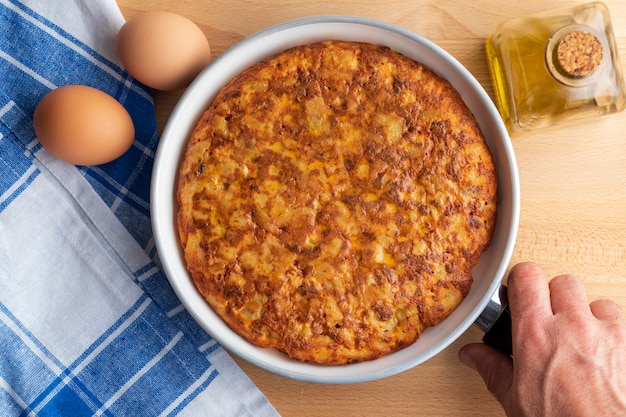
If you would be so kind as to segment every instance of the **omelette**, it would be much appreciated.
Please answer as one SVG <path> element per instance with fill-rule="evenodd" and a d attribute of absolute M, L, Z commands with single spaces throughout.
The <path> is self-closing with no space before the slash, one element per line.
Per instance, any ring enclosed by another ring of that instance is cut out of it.
<path fill-rule="evenodd" d="M 389 48 L 358 42 L 328 41 L 294 47 L 250 67 L 224 86 L 198 122 L 190 138 L 179 173 L 177 196 L 179 207 L 177 224 L 188 270 L 199 292 L 215 312 L 237 333 L 257 346 L 277 349 L 297 360 L 326 365 L 336 365 L 372 360 L 417 342 L 423 331 L 445 319 L 464 299 L 473 283 L 471 271 L 490 242 L 496 219 L 497 189 L 496 173 L 490 151 L 472 113 L 450 83 L 423 65 Z"/>

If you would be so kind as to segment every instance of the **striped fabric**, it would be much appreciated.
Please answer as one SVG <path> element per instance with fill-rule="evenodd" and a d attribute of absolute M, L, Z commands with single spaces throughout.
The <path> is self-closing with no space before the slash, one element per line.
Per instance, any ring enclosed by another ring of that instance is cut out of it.
<path fill-rule="evenodd" d="M 115 53 L 115 35 L 124 20 L 114 0 L 0 0 L 0 416 L 40 415 L 45 416 L 158 416 L 162 415 L 217 416 L 276 416 L 277 412 L 222 348 L 193 321 L 173 292 L 158 265 L 149 219 L 149 184 L 154 154 L 158 142 L 151 91 L 132 79 L 121 66 Z M 32 115 L 39 100 L 52 89 L 67 84 L 86 84 L 109 93 L 126 107 L 135 123 L 136 137 L 132 148 L 117 161 L 94 167 L 75 167 L 53 158 L 39 144 L 32 126 Z"/>

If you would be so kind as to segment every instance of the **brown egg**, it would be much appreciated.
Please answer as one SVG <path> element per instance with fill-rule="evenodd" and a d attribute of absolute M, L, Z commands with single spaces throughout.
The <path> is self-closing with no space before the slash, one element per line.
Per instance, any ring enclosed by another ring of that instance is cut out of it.
<path fill-rule="evenodd" d="M 184 17 L 173 13 L 162 11 L 152 11 L 138 14 L 127 21 L 119 31 L 117 39 L 117 50 L 123 64 L 129 73 L 139 81 L 148 86 L 157 90 L 170 91 L 176 90 L 186 87 L 201 71 L 210 61 L 211 55 L 209 43 L 200 28 L 191 21 Z"/>
<path fill-rule="evenodd" d="M 47 151 L 57 158 L 76 165 L 97 165 L 112 161 L 127 151 L 133 143 L 135 132 L 131 117 L 124 107 L 111 96 L 95 88 L 79 85 L 67 85 L 56 89 L 45 95 L 38 104 L 33 115 L 34 128 L 40 142 Z"/>

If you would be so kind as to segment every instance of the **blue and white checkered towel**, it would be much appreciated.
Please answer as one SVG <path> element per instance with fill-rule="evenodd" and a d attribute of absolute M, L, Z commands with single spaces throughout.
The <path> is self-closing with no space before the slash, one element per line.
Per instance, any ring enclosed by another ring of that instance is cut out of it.
<path fill-rule="evenodd" d="M 132 79 L 121 66 L 115 52 L 115 37 L 124 20 L 114 0 L 0 0 L 0 416 L 61 415 L 155 416 L 160 415 L 273 416 L 278 414 L 267 400 L 216 342 L 196 325 L 180 303 L 159 268 L 149 221 L 149 184 L 154 153 L 158 140 L 150 91 Z M 99 88 L 119 100 L 128 109 L 136 126 L 136 140 L 130 151 L 112 163 L 91 167 L 76 167 L 52 158 L 38 143 L 31 120 L 36 104 L 49 91 L 64 84 L 83 84 Z"/>

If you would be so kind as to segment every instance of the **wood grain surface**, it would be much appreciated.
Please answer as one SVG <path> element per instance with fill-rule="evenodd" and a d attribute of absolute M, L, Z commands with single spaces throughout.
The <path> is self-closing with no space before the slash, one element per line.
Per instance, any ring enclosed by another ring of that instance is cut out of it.
<path fill-rule="evenodd" d="M 520 261 L 534 261 L 543 266 L 548 275 L 571 273 L 583 278 L 589 299 L 612 298 L 626 311 L 626 112 L 547 132 L 538 131 L 514 137 L 513 142 L 520 173 L 521 189 L 521 222 L 511 266 Z M 366 0 L 326 1 L 272 0 L 117 0 L 127 19 L 140 11 L 167 10 L 184 15 L 199 25 L 208 38 L 215 57 L 242 39 L 268 26 L 291 19 L 320 14 L 348 14 L 382 19 L 411 30 L 428 38 L 448 51 L 470 70 L 489 94 L 493 94 L 484 51 L 484 39 L 497 28 L 498 23 L 515 17 L 582 4 L 584 1 L 494 0 L 477 1 L 467 0 Z M 482 416 L 504 416 L 502 410 L 486 389 L 481 379 L 458 362 L 457 353 L 462 344 L 481 340 L 482 334 L 477 328 L 471 328 L 450 347 L 424 364 L 398 375 L 377 381 L 350 385 L 323 385 L 299 382 L 276 376 L 237 359 L 241 366 L 283 416 Z M 623 67 L 626 57 L 626 1 L 608 0 L 604 2 L 610 9 Z M 158 127 L 162 129 L 181 92 L 170 93 L 154 92 Z"/>

